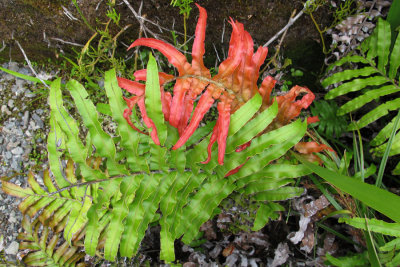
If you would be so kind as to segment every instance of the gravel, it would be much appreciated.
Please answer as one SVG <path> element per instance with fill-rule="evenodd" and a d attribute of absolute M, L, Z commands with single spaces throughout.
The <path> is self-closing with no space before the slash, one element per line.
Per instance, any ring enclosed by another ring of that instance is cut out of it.
<path fill-rule="evenodd" d="M 35 96 L 36 85 L 8 74 L 0 71 L 0 105 L 1 109 L 0 120 L 0 177 L 12 177 L 11 182 L 23 187 L 27 187 L 26 176 L 31 168 L 39 163 L 43 164 L 35 156 L 42 154 L 45 159 L 46 149 L 46 136 L 49 130 L 45 127 L 48 116 L 47 105 L 45 102 L 46 97 L 40 102 L 36 101 L 32 101 Z M 19 244 L 17 238 L 18 234 L 21 230 L 22 215 L 18 209 L 18 206 L 21 200 L 6 194 L 2 191 L 0 186 L 0 248 L 5 254 L 7 260 L 15 260 L 18 253 L 18 248 Z M 30 69 L 15 62 L 2 64 L 2 67 L 28 75 L 32 75 Z"/>

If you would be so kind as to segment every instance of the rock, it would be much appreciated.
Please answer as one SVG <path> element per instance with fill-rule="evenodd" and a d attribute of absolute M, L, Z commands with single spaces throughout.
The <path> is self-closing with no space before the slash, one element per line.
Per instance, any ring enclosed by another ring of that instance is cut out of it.
<path fill-rule="evenodd" d="M 11 223 L 16 223 L 17 221 L 15 215 L 15 211 L 11 211 L 9 217 L 8 221 Z"/>
<path fill-rule="evenodd" d="M 8 67 L 8 69 L 13 71 L 17 72 L 19 68 L 18 65 L 18 63 L 16 62 L 9 62 Z"/>
<path fill-rule="evenodd" d="M 11 112 L 6 105 L 2 105 L 1 108 L 1 112 L 4 113 L 9 116 L 12 114 Z"/>
<path fill-rule="evenodd" d="M 42 120 L 38 115 L 34 113 L 32 116 L 32 119 L 34 119 L 36 123 L 39 128 L 43 128 L 44 126 L 44 124 Z"/>
<path fill-rule="evenodd" d="M 11 152 L 7 151 L 6 153 L 5 151 L 5 158 L 9 160 L 10 158 L 11 160 L 12 156 Z"/>
<path fill-rule="evenodd" d="M 27 128 L 29 120 L 29 112 L 28 110 L 24 112 L 23 119 L 22 118 L 23 124 L 23 128 Z"/>
<path fill-rule="evenodd" d="M 25 83 L 28 81 L 21 79 L 16 79 L 15 84 L 17 87 L 21 88 L 25 86 Z"/>
<path fill-rule="evenodd" d="M 14 241 L 5 249 L 5 253 L 7 254 L 16 255 L 18 251 L 19 245 L 16 241 Z"/>
<path fill-rule="evenodd" d="M 8 101 L 8 106 L 9 108 L 13 108 L 14 106 L 14 100 L 10 99 Z"/>
<path fill-rule="evenodd" d="M 11 150 L 11 152 L 12 154 L 17 155 L 22 155 L 23 153 L 23 149 L 21 147 L 17 147 Z"/>

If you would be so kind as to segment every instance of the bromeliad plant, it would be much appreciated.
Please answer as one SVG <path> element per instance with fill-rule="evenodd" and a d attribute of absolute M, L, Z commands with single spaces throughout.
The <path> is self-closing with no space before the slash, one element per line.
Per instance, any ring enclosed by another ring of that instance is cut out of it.
<path fill-rule="evenodd" d="M 135 72 L 135 81 L 116 77 L 115 69 L 105 73 L 105 89 L 109 102 L 107 116 L 111 116 L 118 126 L 112 136 L 103 130 L 97 110 L 83 86 L 75 80 L 69 81 L 66 86 L 73 98 L 84 125 L 88 129 L 85 141 L 81 141 L 78 124 L 68 113 L 63 104 L 60 78 L 51 83 L 49 102 L 51 110 L 51 131 L 48 138 L 48 150 L 49 164 L 53 179 L 45 178 L 43 188 L 33 178 L 29 179 L 30 187 L 23 189 L 9 182 L 3 182 L 3 191 L 24 199 L 20 206 L 20 210 L 32 217 L 39 215 L 41 223 L 64 233 L 64 238 L 70 246 L 83 246 L 88 255 L 103 255 L 106 260 L 115 260 L 115 256 L 132 257 L 137 254 L 149 223 L 156 222 L 160 225 L 161 259 L 167 262 L 175 261 L 174 241 L 180 239 L 187 245 L 198 236 L 200 226 L 219 212 L 218 205 L 234 191 L 240 192 L 260 204 L 254 229 L 259 229 L 283 207 L 272 201 L 280 201 L 299 196 L 304 189 L 291 186 L 295 178 L 311 173 L 307 167 L 287 160 L 287 151 L 293 148 L 315 160 L 313 153 L 328 148 L 313 142 L 300 142 L 307 130 L 307 121 L 295 120 L 303 109 L 308 107 L 315 97 L 308 88 L 296 86 L 285 95 L 272 99 L 271 94 L 275 81 L 269 76 L 257 87 L 258 71 L 267 54 L 267 49 L 261 47 L 253 54 L 253 41 L 241 23 L 231 21 L 233 29 L 228 57 L 219 67 L 219 73 L 213 77 L 203 63 L 206 22 L 206 11 L 198 5 L 200 15 L 196 30 L 191 63 L 172 46 L 158 40 L 142 38 L 134 42 L 131 47 L 143 45 L 159 50 L 178 70 L 180 76 L 174 77 L 158 71 L 155 59 L 151 55 L 146 69 Z M 219 114 L 218 118 L 199 128 L 200 121 L 216 101 Z M 163 85 L 174 80 L 173 94 L 164 90 Z M 124 99 L 120 86 L 133 95 Z M 64 161 L 67 157 L 71 159 L 65 168 Z M 212 149 L 216 141 L 219 149 Z"/>

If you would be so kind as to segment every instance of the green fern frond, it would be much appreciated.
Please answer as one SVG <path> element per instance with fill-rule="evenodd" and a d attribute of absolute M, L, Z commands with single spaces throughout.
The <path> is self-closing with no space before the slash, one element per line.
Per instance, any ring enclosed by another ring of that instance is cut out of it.
<path fill-rule="evenodd" d="M 220 212 L 219 205 L 234 192 L 242 193 L 258 203 L 260 207 L 255 224 L 255 228 L 260 228 L 270 219 L 276 218 L 276 212 L 282 210 L 281 206 L 273 202 L 292 198 L 303 193 L 303 188 L 293 187 L 295 178 L 308 174 L 309 170 L 301 165 L 293 165 L 277 161 L 302 139 L 306 132 L 307 123 L 298 120 L 277 129 L 261 134 L 274 120 L 278 113 L 277 101 L 264 111 L 259 112 L 263 100 L 258 93 L 234 113 L 231 118 L 224 165 L 219 165 L 216 157 L 217 149 L 212 150 L 213 157 L 208 164 L 201 164 L 207 157 L 207 147 L 214 124 L 210 123 L 197 130 L 186 145 L 176 150 L 171 149 L 179 137 L 177 130 L 164 122 L 158 84 L 152 85 L 158 78 L 156 69 L 148 68 L 148 88 L 145 100 L 148 115 L 156 124 L 166 126 L 157 128 L 162 146 L 156 146 L 149 137 L 133 131 L 122 115 L 126 105 L 116 79 L 115 69 L 105 73 L 105 88 L 109 103 L 109 113 L 117 124 L 115 136 L 111 136 L 102 129 L 99 116 L 84 87 L 76 81 L 71 81 L 67 84 L 83 123 L 89 131 L 84 142 L 80 136 L 78 124 L 68 113 L 63 103 L 59 78 L 52 83 L 50 93 L 51 121 L 51 132 L 48 139 L 49 160 L 51 173 L 44 172 L 44 186 L 39 185 L 32 173 L 28 178 L 29 188 L 24 189 L 11 183 L 3 182 L 4 192 L 24 199 L 19 209 L 30 217 L 37 216 L 40 223 L 45 227 L 49 227 L 56 233 L 63 232 L 66 247 L 76 244 L 85 247 L 85 253 L 102 257 L 113 262 L 117 256 L 134 257 L 140 250 L 140 245 L 150 224 L 156 221 L 161 227 L 160 239 L 161 247 L 160 258 L 166 262 L 175 261 L 174 242 L 178 239 L 189 245 L 198 235 L 202 224 Z M 239 153 L 234 149 L 250 141 L 252 145 Z M 245 165 L 237 173 L 224 177 L 239 165 Z M 64 158 L 71 158 L 65 166 Z M 268 210 L 266 216 L 260 213 Z"/>
<path fill-rule="evenodd" d="M 362 128 L 380 119 L 388 116 L 390 111 L 395 111 L 399 109 L 400 105 L 399 91 L 400 93 L 399 78 L 400 56 L 400 35 L 398 32 L 391 50 L 391 33 L 390 24 L 386 21 L 380 18 L 376 28 L 371 36 L 360 45 L 360 55 L 350 55 L 331 65 L 330 68 L 334 66 L 343 66 L 348 63 L 354 63 L 358 65 L 359 69 L 348 69 L 333 75 L 325 79 L 321 84 L 325 87 L 332 84 L 342 83 L 327 94 L 325 98 L 330 99 L 353 92 L 358 92 L 359 95 L 339 108 L 337 115 L 342 115 L 355 112 L 375 100 L 380 105 L 363 115 L 356 123 L 348 125 L 348 130 L 354 130 L 358 128 Z M 382 156 L 386 148 L 388 139 L 393 128 L 393 121 L 383 128 L 371 142 L 371 145 L 377 147 L 372 149 L 373 153 L 378 156 Z M 395 145 L 391 149 L 390 155 L 395 155 L 400 154 L 400 148 Z M 381 99 L 390 95 L 390 100 L 383 102 Z M 400 138 L 400 133 L 396 133 L 395 141 Z"/>

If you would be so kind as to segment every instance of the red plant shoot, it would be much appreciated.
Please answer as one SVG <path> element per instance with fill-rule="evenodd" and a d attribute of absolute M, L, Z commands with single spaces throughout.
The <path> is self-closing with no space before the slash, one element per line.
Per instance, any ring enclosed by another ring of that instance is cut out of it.
<path fill-rule="evenodd" d="M 209 157 L 202 163 L 208 163 L 211 159 L 212 145 L 217 141 L 218 147 L 218 163 L 223 165 L 230 120 L 230 116 L 252 97 L 258 93 L 262 96 L 263 102 L 261 109 L 267 109 L 273 102 L 271 93 L 276 81 L 270 76 L 266 77 L 258 89 L 257 82 L 259 75 L 259 70 L 266 58 L 268 50 L 266 47 L 260 47 L 254 52 L 254 43 L 249 33 L 244 30 L 243 24 L 231 19 L 232 33 L 229 45 L 228 57 L 219 66 L 217 75 L 211 77 L 210 70 L 205 67 L 203 61 L 207 13 L 204 8 L 196 4 L 200 13 L 196 28 L 194 43 L 192 49 L 192 60 L 190 64 L 184 55 L 171 45 L 159 40 L 151 38 L 141 38 L 132 43 L 129 49 L 139 46 L 145 46 L 159 50 L 178 71 L 178 77 L 159 72 L 162 101 L 162 108 L 165 119 L 172 126 L 178 129 L 180 137 L 172 149 L 178 149 L 183 146 L 198 127 L 203 118 L 216 100 L 217 102 L 218 117 L 207 149 Z M 275 129 L 291 122 L 294 118 L 298 117 L 302 109 L 307 109 L 316 96 L 306 87 L 295 86 L 286 94 L 275 98 L 278 103 L 278 114 L 273 123 Z M 139 70 L 134 73 L 136 81 L 132 81 L 122 78 L 118 78 L 119 86 L 135 96 L 125 99 L 129 107 L 124 113 L 125 118 L 134 130 L 141 132 L 130 120 L 131 111 L 137 103 L 144 123 L 151 131 L 150 135 L 155 144 L 159 144 L 157 131 L 151 119 L 147 116 L 144 103 L 144 84 L 137 82 L 146 80 L 146 70 Z M 173 95 L 164 91 L 163 85 L 170 80 L 176 80 L 173 90 Z M 321 145 L 317 150 L 318 144 L 313 144 L 310 152 L 319 151 L 327 148 Z M 251 141 L 240 146 L 236 151 L 242 151 L 251 145 Z M 194 100 L 201 95 L 197 105 L 193 112 Z M 299 145 L 297 148 L 310 149 L 310 146 Z M 317 121 L 317 118 L 309 118 L 310 123 Z M 299 101 L 295 99 L 303 95 Z"/>

